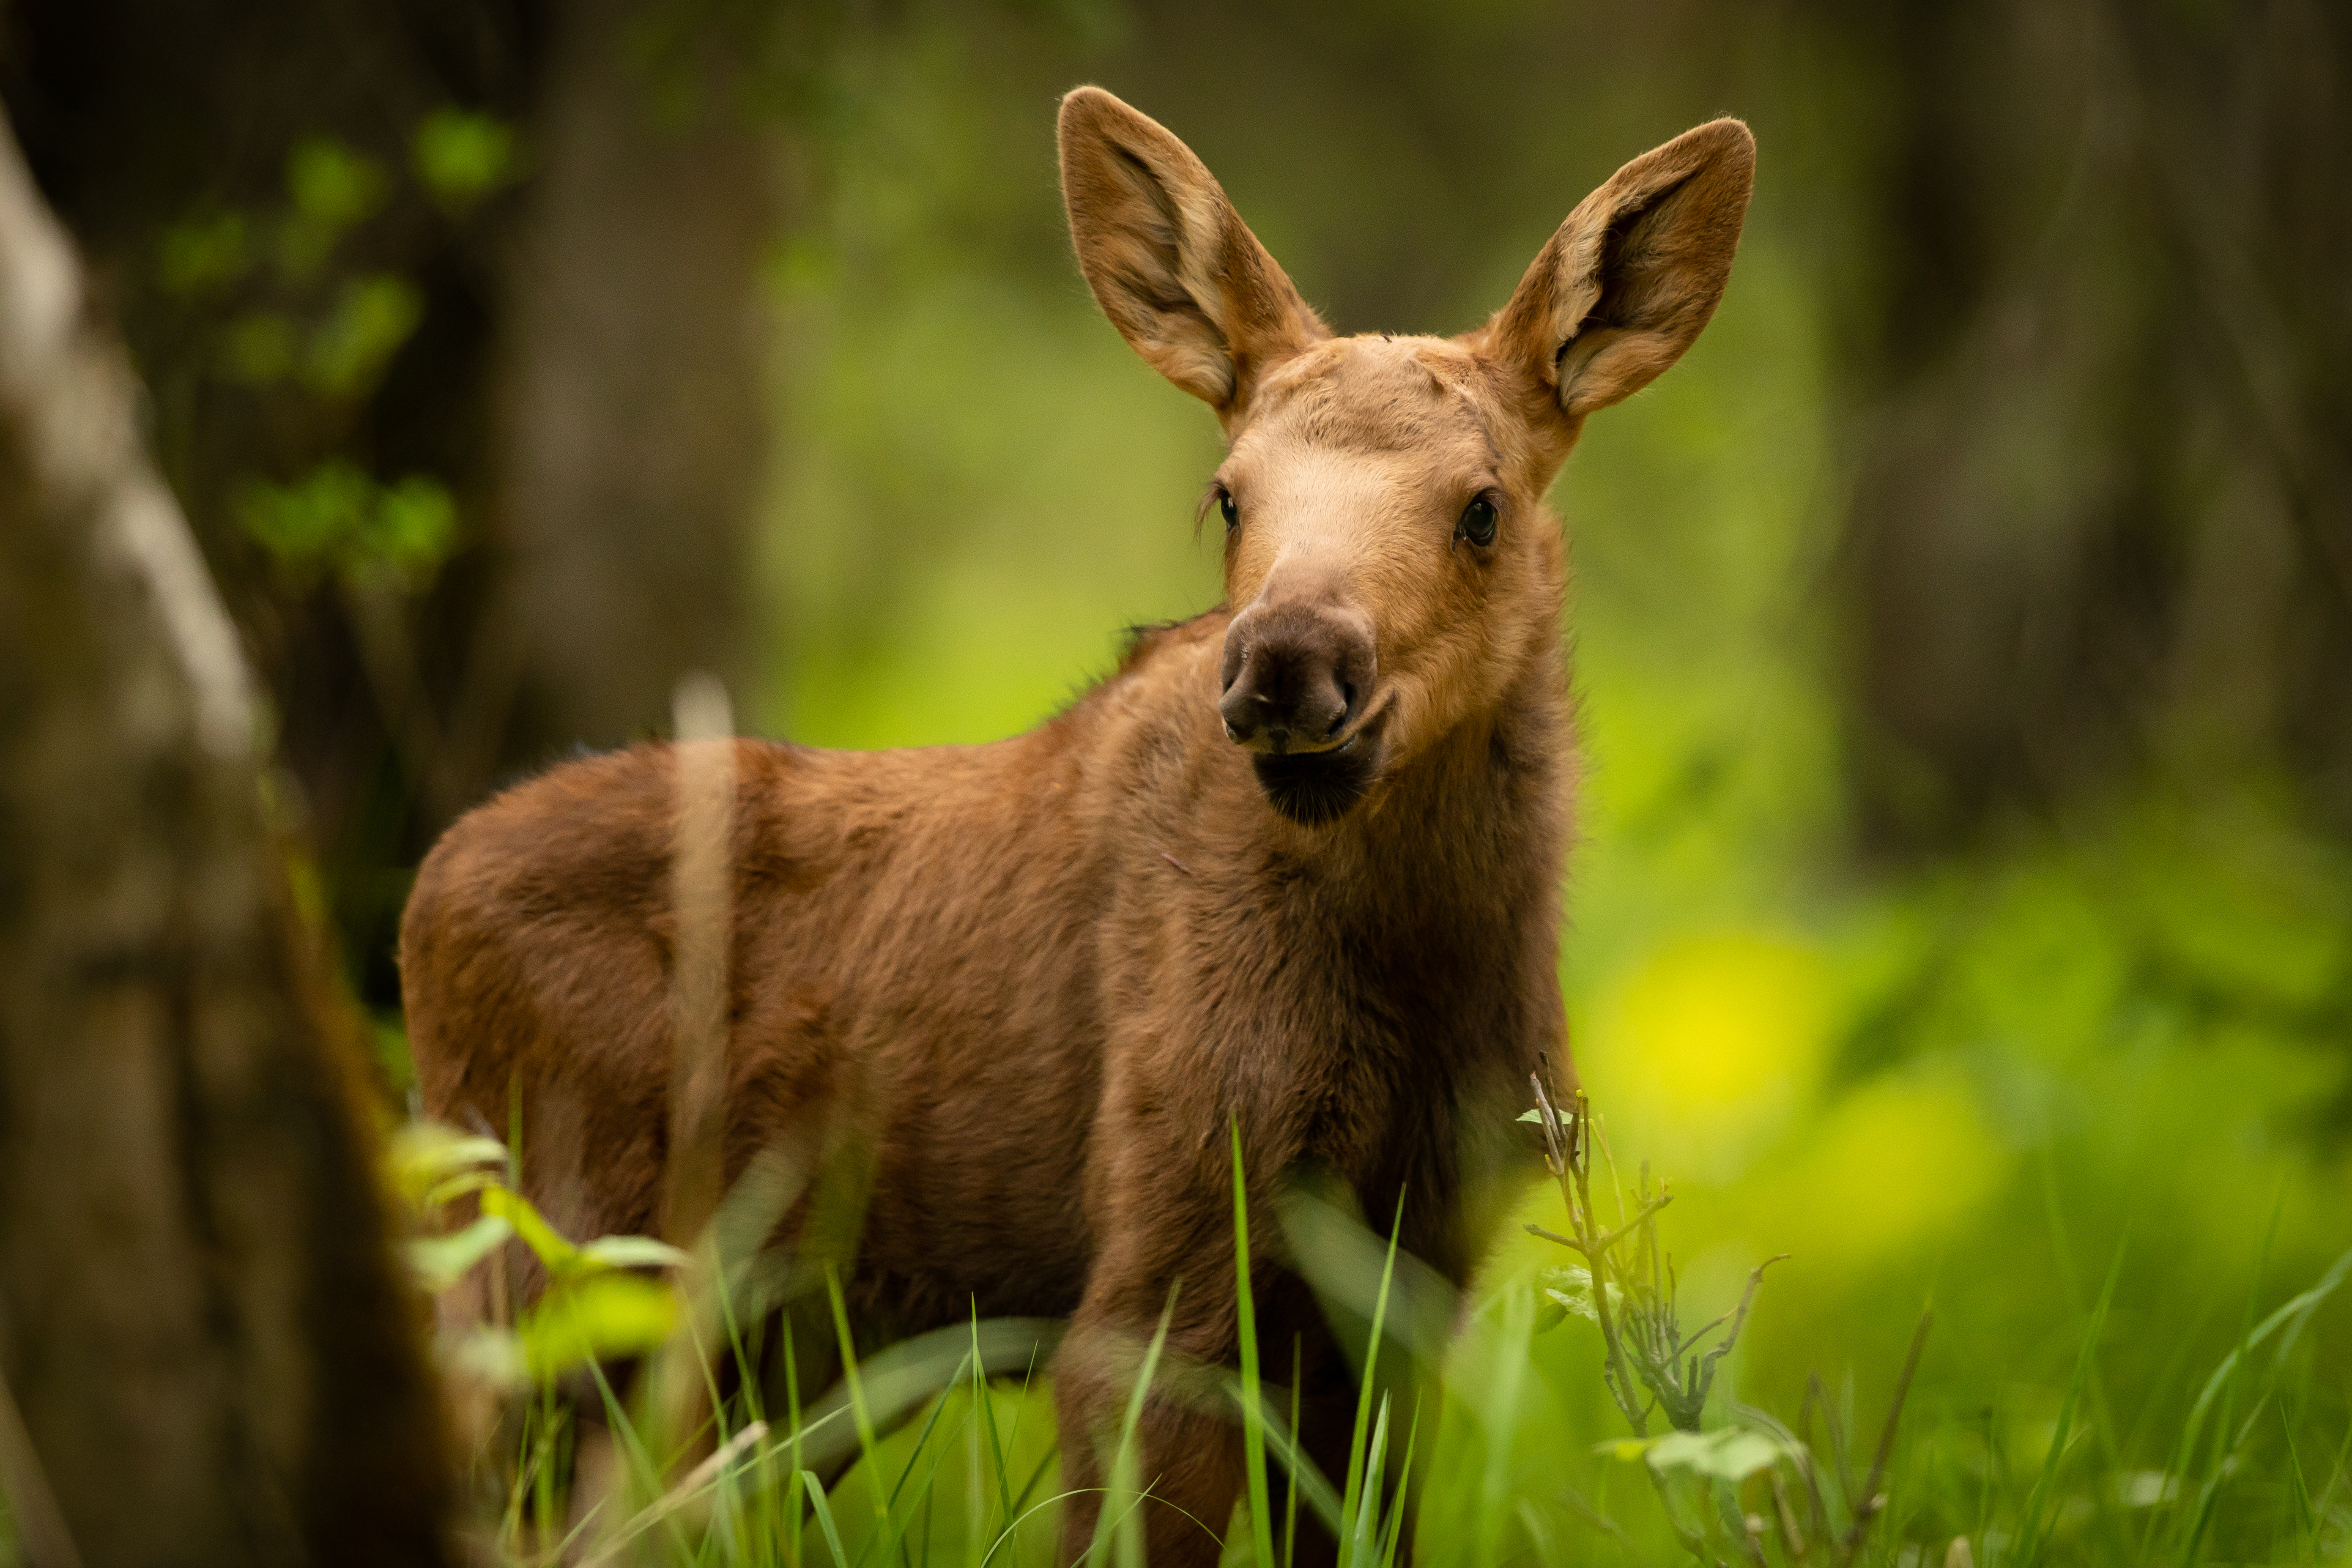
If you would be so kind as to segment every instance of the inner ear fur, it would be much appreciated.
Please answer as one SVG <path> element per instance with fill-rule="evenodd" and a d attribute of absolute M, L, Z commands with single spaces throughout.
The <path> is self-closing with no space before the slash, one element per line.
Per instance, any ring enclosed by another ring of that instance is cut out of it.
<path fill-rule="evenodd" d="M 1536 258 L 1511 299 L 1487 327 L 1490 351 L 1518 364 L 1554 391 L 1562 414 L 1574 418 L 1619 401 L 1648 384 L 1680 357 L 1711 318 L 1727 280 L 1752 187 L 1756 144 L 1744 122 L 1721 118 L 1696 128 L 1627 163 L 1574 209 Z"/>
<path fill-rule="evenodd" d="M 1138 353 L 1170 380 L 1229 418 L 1242 408 L 1263 368 L 1329 335 L 1326 328 L 1235 212 L 1218 183 L 1189 148 L 1160 125 L 1099 88 L 1081 87 L 1063 99 L 1058 122 L 1062 189 L 1081 270 L 1105 314 Z"/>

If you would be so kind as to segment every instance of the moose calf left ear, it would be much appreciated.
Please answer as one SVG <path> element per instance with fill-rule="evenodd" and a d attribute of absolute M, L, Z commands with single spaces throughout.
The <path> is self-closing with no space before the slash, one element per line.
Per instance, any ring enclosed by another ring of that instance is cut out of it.
<path fill-rule="evenodd" d="M 1185 145 L 1166 129 L 1098 88 L 1082 87 L 1066 95 L 1060 110 L 1058 134 L 1065 200 L 1081 268 L 1104 312 L 1139 353 L 1177 385 L 1207 402 L 1228 422 L 1242 412 L 1265 369 L 1327 337 L 1327 330 L 1237 215 L 1214 178 Z"/>
<path fill-rule="evenodd" d="M 1629 396 L 1674 363 L 1707 324 L 1727 279 L 1753 184 L 1754 139 L 1743 122 L 1725 118 L 1696 128 L 1628 163 L 1575 209 L 1543 248 L 1487 332 L 1491 349 L 1554 387 L 1562 414 L 1577 417 Z"/>

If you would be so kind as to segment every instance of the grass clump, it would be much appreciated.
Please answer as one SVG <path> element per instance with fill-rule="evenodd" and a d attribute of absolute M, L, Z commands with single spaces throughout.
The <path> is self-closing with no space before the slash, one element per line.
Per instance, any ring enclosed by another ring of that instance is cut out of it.
<path fill-rule="evenodd" d="M 1756 1568 L 2038 1568 L 2046 1564 L 2325 1563 L 2352 1560 L 2352 1423 L 2317 1375 L 2310 1332 L 2352 1268 L 2352 1252 L 2305 1289 L 2271 1305 L 2258 1268 L 2226 1347 L 2200 1379 L 2188 1373 L 2196 1336 L 2183 1335 L 2177 1387 L 2125 1393 L 2102 1377 L 2127 1299 L 2126 1253 L 2119 1246 L 2049 1385 L 1934 1362 L 1923 1312 L 1898 1367 L 1807 1371 L 1790 1421 L 1740 1397 L 1738 1384 L 1796 1383 L 1779 1368 L 1748 1366 L 1768 1258 L 1695 1332 L 1681 1326 L 1681 1276 L 1659 1233 L 1672 1194 L 1645 1168 L 1621 1183 L 1590 1101 L 1554 1102 L 1538 1077 L 1534 1121 L 1565 1217 L 1526 1228 L 1572 1260 L 1490 1272 L 1465 1312 L 1432 1311 L 1422 1271 L 1386 1237 L 1356 1230 L 1351 1299 L 1369 1308 L 1346 1474 L 1326 1479 L 1296 1447 L 1297 1389 L 1280 1384 L 1281 1348 L 1260 1343 L 1247 1267 L 1238 1269 L 1239 1368 L 1179 1368 L 1167 1345 L 1169 1317 L 1133 1353 L 1087 1560 L 1133 1568 L 1145 1561 L 1141 1505 L 1153 1486 L 1138 1437 L 1153 1391 L 1218 1399 L 1242 1433 L 1247 1479 L 1234 1520 L 1201 1521 L 1224 1539 L 1227 1563 L 1291 1563 L 1310 1520 L 1336 1536 L 1344 1565 L 1741 1563 Z M 687 1252 L 637 1237 L 564 1238 L 520 1194 L 511 1154 L 495 1141 L 417 1126 L 399 1140 L 395 1175 L 421 1219 L 410 1256 L 422 1287 L 443 1291 L 513 1243 L 548 1282 L 529 1307 L 494 1286 L 470 1326 L 444 1332 L 440 1359 L 475 1425 L 476 1543 L 492 1562 L 792 1565 L 1043 1564 L 1056 1560 L 1063 1488 L 1047 1380 L 1050 1326 L 979 1320 L 886 1348 L 863 1347 L 835 1268 L 804 1259 L 798 1269 L 724 1237 L 766 1234 L 725 1205 L 703 1243 Z M 1233 1157 L 1236 1258 L 1246 1259 L 1255 1228 L 1236 1137 Z M 1855 1375 L 1891 1377 L 1874 1420 L 1858 1419 Z"/>

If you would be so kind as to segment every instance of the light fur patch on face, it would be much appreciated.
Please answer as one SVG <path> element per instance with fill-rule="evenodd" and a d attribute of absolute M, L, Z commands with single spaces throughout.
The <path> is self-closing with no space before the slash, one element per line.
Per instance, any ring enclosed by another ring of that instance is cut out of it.
<path fill-rule="evenodd" d="M 1477 363 L 1470 353 L 1442 339 L 1361 336 L 1328 341 L 1269 373 L 1249 426 L 1321 447 L 1364 453 L 1394 453 L 1433 449 L 1473 429 L 1491 452 L 1482 412 L 1465 388 L 1477 382 Z"/>

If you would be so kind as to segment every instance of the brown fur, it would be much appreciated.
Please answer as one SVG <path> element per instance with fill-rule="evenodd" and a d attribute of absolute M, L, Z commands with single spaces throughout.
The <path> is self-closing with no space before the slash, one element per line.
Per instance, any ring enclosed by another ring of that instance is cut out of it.
<path fill-rule="evenodd" d="M 855 1297 L 906 1331 L 981 1313 L 1072 1315 L 1077 1331 L 1056 1363 L 1067 1486 L 1085 1486 L 1116 1395 L 1108 1343 L 1148 1332 L 1180 1279 L 1171 1351 L 1227 1363 L 1236 1348 L 1227 1130 L 1237 1119 L 1255 1190 L 1311 1165 L 1330 1173 L 1376 1217 L 1405 1197 L 1402 1245 L 1458 1282 L 1480 1251 L 1475 1194 L 1502 1167 L 1536 1053 L 1563 1048 L 1556 963 L 1572 760 L 1559 627 L 1565 554 L 1543 497 L 1589 411 L 1632 392 L 1676 358 L 1707 320 L 1730 267 L 1753 163 L 1745 127 L 1717 121 L 1634 162 L 1574 212 L 1497 317 L 1460 338 L 1331 338 L 1181 142 L 1105 92 L 1081 88 L 1062 108 L 1063 178 L 1080 262 L 1108 315 L 1149 362 L 1215 408 L 1231 441 L 1215 499 L 1234 498 L 1223 609 L 1139 637 L 1114 675 L 1037 731 L 990 745 L 853 754 L 739 741 L 726 1155 L 730 1176 L 761 1147 L 857 1144 L 873 1161 Z M 429 1109 L 504 1126 L 511 1081 L 524 1109 L 528 1182 L 559 1224 L 581 1234 L 651 1228 L 661 1211 L 670 1048 L 668 865 L 679 814 L 672 750 L 646 746 L 571 763 L 479 807 L 448 833 L 421 870 L 402 935 L 410 1027 Z M 1172 1402 L 1152 1404 L 1144 1428 L 1155 1563 L 1213 1562 L 1215 1546 L 1185 1515 L 1222 1528 L 1241 1483 L 1236 1428 Z M 1248 669 L 1349 693 L 1337 724 L 1237 745 L 1219 708 Z M 1308 1409 L 1344 1409 L 1348 1373 L 1299 1292 L 1263 1257 L 1266 1344 L 1306 1339 Z M 1461 536 L 1457 521 L 1483 495 L 1499 517 L 1491 545 Z M 1073 1552 L 1092 1523 L 1083 1498 L 1068 1510 Z M 1282 808 L 1303 788 L 1329 813 Z"/>

